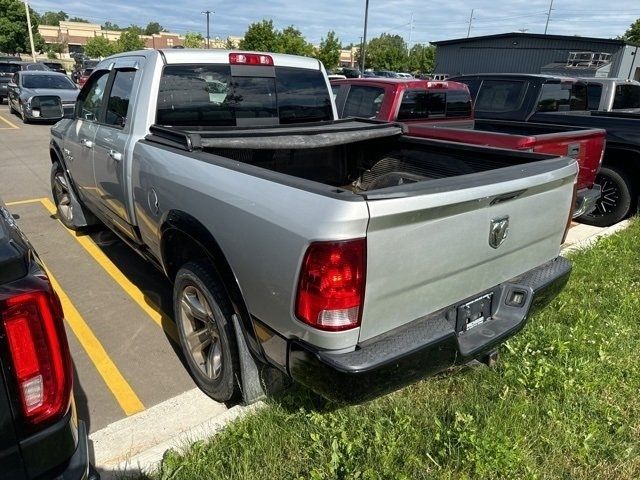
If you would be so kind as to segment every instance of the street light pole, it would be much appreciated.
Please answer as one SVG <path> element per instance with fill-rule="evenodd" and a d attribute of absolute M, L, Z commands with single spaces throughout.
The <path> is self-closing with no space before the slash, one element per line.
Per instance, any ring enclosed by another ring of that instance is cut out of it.
<path fill-rule="evenodd" d="M 553 0 L 551 0 L 549 9 L 548 11 L 546 23 L 544 33 L 546 36 L 549 23 L 553 5 Z"/>
<path fill-rule="evenodd" d="M 207 10 L 207 11 L 200 12 L 207 17 L 207 37 L 206 35 L 207 41 L 207 49 L 211 48 L 210 47 L 210 15 L 215 13 L 215 12 Z"/>
<path fill-rule="evenodd" d="M 368 18 L 369 0 L 366 0 L 365 11 L 364 30 L 362 46 L 361 57 L 361 73 L 364 74 L 365 67 L 366 53 L 367 31 Z"/>
<path fill-rule="evenodd" d="M 24 0 L 25 7 L 26 13 L 29 37 L 30 40 L 31 54 L 34 62 L 36 62 L 36 55 L 35 51 L 33 35 L 31 22 L 29 9 L 27 0 Z"/>

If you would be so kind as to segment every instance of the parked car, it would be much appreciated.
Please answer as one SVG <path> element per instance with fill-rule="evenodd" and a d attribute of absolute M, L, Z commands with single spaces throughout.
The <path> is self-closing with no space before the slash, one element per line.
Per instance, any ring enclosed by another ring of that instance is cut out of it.
<path fill-rule="evenodd" d="M 346 78 L 360 78 L 362 75 L 359 69 L 355 68 L 347 67 L 342 67 L 339 72 L 346 76 Z"/>
<path fill-rule="evenodd" d="M 0 456 L 1 460 L 0 477 L 4 480 L 57 479 L 81 480 L 89 477 L 89 461 L 87 435 L 84 422 L 77 417 L 72 390 L 73 368 L 63 322 L 63 312 L 57 295 L 50 283 L 39 257 L 17 226 L 4 204 L 0 200 Z"/>
<path fill-rule="evenodd" d="M 578 193 L 574 210 L 574 218 L 593 210 L 601 194 L 599 186 L 593 186 L 602 158 L 606 134 L 605 130 L 500 120 L 474 120 L 471 97 L 467 87 L 464 83 L 378 78 L 374 79 L 356 79 L 331 82 L 340 119 L 350 117 L 374 118 L 378 120 L 407 123 L 409 135 L 449 141 L 514 149 L 557 155 L 565 155 L 577 159 L 580 169 L 577 184 Z"/>
<path fill-rule="evenodd" d="M 587 85 L 587 110 L 607 111 L 637 109 L 640 111 L 640 82 L 628 79 L 596 78 L 591 77 L 589 78 L 580 78 L 579 81 Z"/>
<path fill-rule="evenodd" d="M 337 80 L 344 79 L 348 78 L 344 75 L 338 74 L 328 74 L 328 79 L 331 80 Z"/>
<path fill-rule="evenodd" d="M 51 70 L 60 73 L 66 74 L 66 71 L 64 67 L 60 62 L 47 61 L 45 62 L 41 62 L 45 65 Z"/>
<path fill-rule="evenodd" d="M 66 116 L 72 115 L 75 107 L 75 102 L 79 91 L 75 84 L 64 74 L 50 71 L 45 72 L 33 71 L 20 71 L 15 73 L 9 86 L 9 96 L 8 100 L 10 111 L 19 115 L 25 123 L 38 120 L 58 120 Z"/>
<path fill-rule="evenodd" d="M 405 79 L 412 79 L 415 77 L 409 73 L 399 72 L 398 71 L 397 76 L 398 78 Z"/>
<path fill-rule="evenodd" d="M 8 97 L 8 85 L 15 73 L 19 71 L 42 70 L 50 70 L 46 65 L 39 63 L 30 63 L 17 60 L 1 61 L 0 59 L 0 103 L 3 99 Z"/>
<path fill-rule="evenodd" d="M 377 71 L 373 71 L 374 77 L 391 78 L 399 78 L 398 74 L 394 72 L 386 70 L 375 70 Z"/>
<path fill-rule="evenodd" d="M 186 363 L 199 387 L 217 401 L 228 401 L 242 394 L 247 403 L 260 396 L 262 385 L 256 373 L 266 364 L 331 399 L 355 402 L 387 392 L 456 363 L 482 358 L 524 326 L 531 312 L 555 296 L 568 279 L 571 264 L 557 254 L 569 224 L 578 164 L 570 158 L 514 151 L 407 137 L 400 125 L 359 119 L 337 120 L 325 71 L 316 59 L 276 54 L 165 49 L 131 52 L 110 57 L 98 65 L 79 97 L 75 119 L 64 119 L 52 128 L 52 192 L 62 221 L 70 228 L 81 228 L 100 219 L 173 281 L 175 318 Z M 226 97 L 211 96 L 208 85 L 211 77 L 227 86 Z"/>
<path fill-rule="evenodd" d="M 502 74 L 462 75 L 451 79 L 467 84 L 475 101 L 475 118 L 510 120 L 605 129 L 608 133 L 602 166 L 594 181 L 602 188 L 602 197 L 596 204 L 596 209 L 580 218 L 581 222 L 603 227 L 612 225 L 633 214 L 637 211 L 640 188 L 640 118 L 635 114 L 608 112 L 594 112 L 586 110 L 588 96 L 586 85 L 574 79 L 544 75 Z"/>
<path fill-rule="evenodd" d="M 83 70 L 82 70 L 77 78 L 77 83 L 80 88 L 82 88 L 92 74 L 93 70 L 92 68 L 87 68 Z"/>

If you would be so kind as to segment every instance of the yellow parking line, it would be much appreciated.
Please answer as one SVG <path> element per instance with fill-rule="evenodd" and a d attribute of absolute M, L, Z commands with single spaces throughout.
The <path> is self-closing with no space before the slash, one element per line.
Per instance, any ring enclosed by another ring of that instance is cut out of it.
<path fill-rule="evenodd" d="M 179 343 L 177 330 L 174 322 L 168 317 L 162 313 L 158 307 L 146 297 L 144 293 L 123 274 L 118 268 L 90 238 L 89 236 L 83 235 L 78 235 L 65 227 L 70 234 L 93 258 L 129 296 L 151 319 L 165 331 L 174 342 Z M 39 200 L 51 215 L 56 214 L 57 210 L 51 199 L 43 198 Z"/>
<path fill-rule="evenodd" d="M 72 303 L 51 272 L 47 270 L 50 282 L 58 294 L 65 314 L 65 318 L 71 329 L 81 344 L 118 403 L 127 416 L 132 415 L 145 409 L 141 401 L 113 362 L 100 342 Z"/>
<path fill-rule="evenodd" d="M 14 129 L 19 129 L 19 127 L 13 123 L 2 116 L 0 114 L 0 119 L 8 125 L 9 125 L 9 128 Z"/>
<path fill-rule="evenodd" d="M 5 205 L 9 206 L 14 206 L 28 204 L 37 203 L 41 203 L 46 199 L 40 198 L 36 198 L 38 199 L 33 199 L 18 201 L 10 202 Z"/>

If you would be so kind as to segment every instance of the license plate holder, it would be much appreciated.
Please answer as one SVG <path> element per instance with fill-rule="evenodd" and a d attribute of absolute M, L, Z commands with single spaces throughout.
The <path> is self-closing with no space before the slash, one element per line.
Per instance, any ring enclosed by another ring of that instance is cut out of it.
<path fill-rule="evenodd" d="M 476 327 L 484 323 L 491 318 L 492 312 L 492 305 L 493 293 L 488 293 L 457 307 L 456 324 L 456 330 L 461 333 Z"/>

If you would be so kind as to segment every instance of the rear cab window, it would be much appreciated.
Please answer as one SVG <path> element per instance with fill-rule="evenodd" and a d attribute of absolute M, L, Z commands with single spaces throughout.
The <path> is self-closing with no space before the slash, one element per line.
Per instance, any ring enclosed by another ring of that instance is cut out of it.
<path fill-rule="evenodd" d="M 518 80 L 483 80 L 481 87 L 477 94 L 475 105 L 476 111 L 484 111 L 498 113 L 505 113 L 518 110 L 522 107 L 527 87 L 526 82 Z"/>
<path fill-rule="evenodd" d="M 640 108 L 640 85 L 630 84 L 624 84 L 620 85 L 617 85 L 613 103 L 613 109 L 619 109 Z"/>
<path fill-rule="evenodd" d="M 346 99 L 344 108 L 341 117 L 376 118 L 379 113 L 383 103 L 385 94 L 385 89 L 381 87 L 358 85 L 351 85 Z"/>
<path fill-rule="evenodd" d="M 588 103 L 588 90 L 586 84 L 582 83 L 560 82 L 556 81 L 543 84 L 540 95 L 538 99 L 537 112 L 551 112 L 577 110 L 586 110 Z"/>
<path fill-rule="evenodd" d="M 411 120 L 441 118 L 454 118 L 467 117 L 471 116 L 471 98 L 469 94 L 466 90 L 445 90 L 441 91 L 419 90 L 409 90 L 404 93 L 397 118 L 399 120 Z"/>
<path fill-rule="evenodd" d="M 160 85 L 156 120 L 158 124 L 176 126 L 249 126 L 287 124 L 307 122 L 329 121 L 334 119 L 331 99 L 322 71 L 285 67 L 232 67 L 227 64 L 199 64 L 195 65 L 169 65 L 164 68 Z"/>
<path fill-rule="evenodd" d="M 599 110 L 602 94 L 603 88 L 601 84 L 597 83 L 589 83 L 587 86 L 587 110 Z"/>

